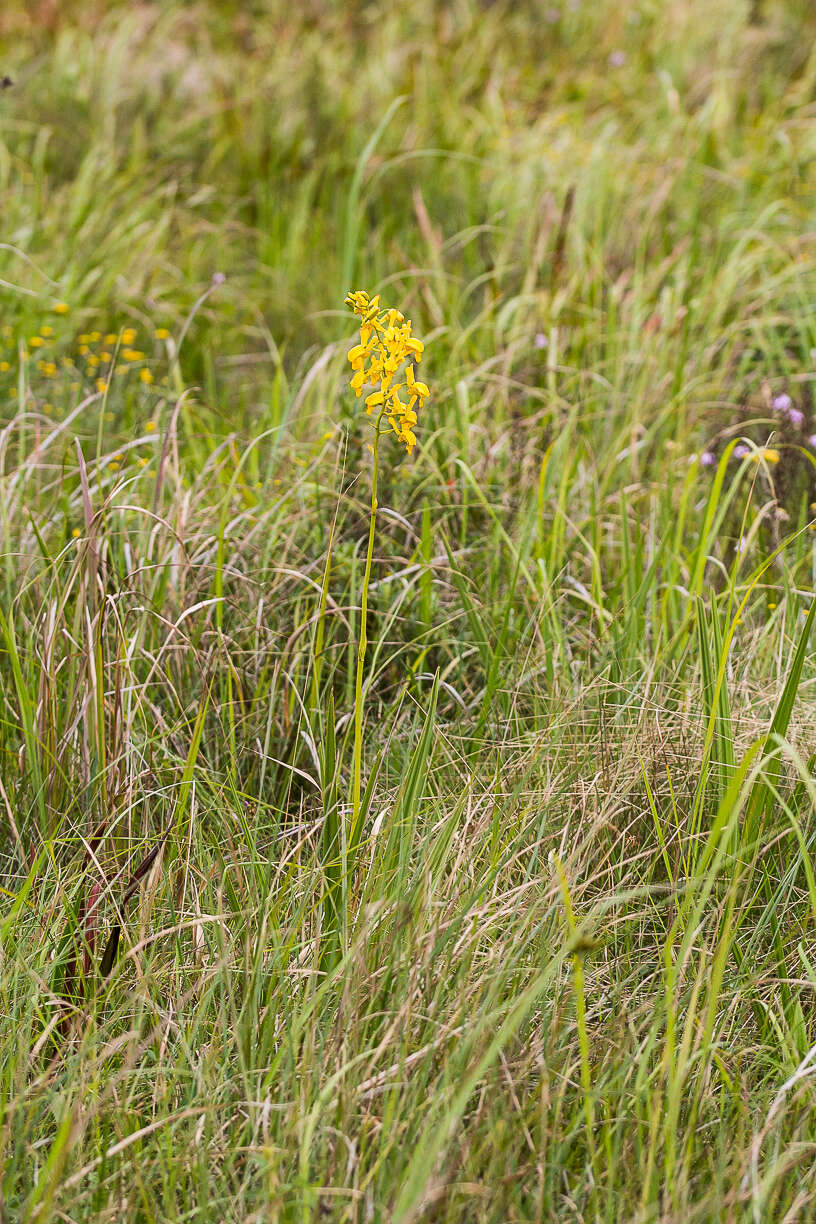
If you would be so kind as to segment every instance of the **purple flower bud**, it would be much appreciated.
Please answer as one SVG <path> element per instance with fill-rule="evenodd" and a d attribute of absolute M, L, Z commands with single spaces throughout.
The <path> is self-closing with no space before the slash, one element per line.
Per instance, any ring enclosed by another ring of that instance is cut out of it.
<path fill-rule="evenodd" d="M 717 461 L 716 455 L 710 451 L 704 451 L 700 457 L 700 464 L 704 467 L 710 467 L 715 465 Z"/>
<path fill-rule="evenodd" d="M 623 67 L 626 62 L 626 53 L 622 50 L 615 50 L 609 55 L 608 60 L 609 67 L 617 69 Z"/>
<path fill-rule="evenodd" d="M 804 413 L 800 410 L 796 408 L 791 408 L 788 413 L 788 419 L 791 425 L 795 428 L 801 428 L 804 423 Z"/>
<path fill-rule="evenodd" d="M 535 335 L 534 344 L 535 348 L 540 350 L 548 348 L 548 339 L 545 333 L 539 332 Z"/>
<path fill-rule="evenodd" d="M 212 285 L 220 285 L 224 283 L 226 279 L 225 274 L 221 272 L 215 272 L 212 276 Z"/>
<path fill-rule="evenodd" d="M 816 450 L 816 434 L 814 434 L 809 436 L 807 440 L 807 444 L 812 448 Z"/>
<path fill-rule="evenodd" d="M 773 398 L 773 407 L 776 412 L 787 414 L 790 410 L 792 406 L 792 401 L 790 396 L 786 393 L 782 393 Z"/>
<path fill-rule="evenodd" d="M 746 537 L 742 536 L 739 541 L 735 545 L 735 550 L 738 554 L 742 554 L 747 547 L 748 542 Z"/>
<path fill-rule="evenodd" d="M 743 443 L 739 443 L 735 448 L 733 453 L 735 458 L 740 459 L 746 458 L 751 452 L 751 448 L 747 445 Z"/>

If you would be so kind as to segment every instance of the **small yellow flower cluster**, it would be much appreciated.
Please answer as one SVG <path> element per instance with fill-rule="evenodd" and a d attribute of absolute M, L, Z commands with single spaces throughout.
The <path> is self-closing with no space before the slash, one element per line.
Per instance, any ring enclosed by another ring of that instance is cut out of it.
<path fill-rule="evenodd" d="M 65 334 L 58 335 L 51 323 L 43 323 L 35 334 L 28 336 L 22 344 L 12 325 L 0 325 L 0 377 L 10 374 L 15 381 L 17 358 L 29 364 L 29 379 L 35 366 L 37 372 L 46 379 L 56 379 L 61 372 L 73 378 L 69 385 L 71 392 L 79 391 L 81 384 L 77 379 L 87 379 L 101 395 L 110 389 L 114 375 L 123 375 L 135 370 L 142 385 L 148 389 L 154 382 L 154 374 L 149 365 L 150 359 L 145 351 L 136 347 L 137 327 L 127 326 L 116 332 L 103 333 L 99 330 L 84 332 L 71 339 Z M 168 341 L 171 337 L 168 328 L 155 328 L 155 341 Z M 66 303 L 59 302 L 51 307 L 53 314 L 65 316 L 70 311 Z M 10 399 L 17 396 L 16 382 L 7 388 Z M 58 356 L 51 345 L 64 350 L 67 344 L 69 351 Z M 3 350 L 10 350 L 7 357 Z"/>
<path fill-rule="evenodd" d="M 359 399 L 366 384 L 375 388 L 365 399 L 367 414 L 379 410 L 379 417 L 386 416 L 399 442 L 405 445 L 409 455 L 417 442 L 412 428 L 417 424 L 417 407 L 421 410 L 430 393 L 427 385 L 415 379 L 414 364 L 420 361 L 424 346 L 420 340 L 412 336 L 410 320 L 406 321 L 402 313 L 394 308 L 380 310 L 379 295 L 372 298 L 364 291 L 350 292 L 344 301 L 360 318 L 360 341 L 347 353 L 353 372 L 350 384 Z M 393 382 L 407 361 L 404 382 Z M 399 397 L 403 389 L 409 398 L 407 404 Z"/>

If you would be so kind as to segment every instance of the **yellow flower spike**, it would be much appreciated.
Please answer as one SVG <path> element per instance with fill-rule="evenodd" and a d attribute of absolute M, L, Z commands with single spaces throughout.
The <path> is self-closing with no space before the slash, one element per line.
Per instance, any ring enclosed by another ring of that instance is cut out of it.
<path fill-rule="evenodd" d="M 143 368 L 139 373 L 139 377 L 141 382 L 147 385 L 153 384 L 153 374 L 149 369 Z"/>
<path fill-rule="evenodd" d="M 43 346 L 45 342 L 43 338 L 38 335 L 34 335 L 36 336 L 30 337 L 28 343 L 33 348 L 38 348 Z"/>
<path fill-rule="evenodd" d="M 161 327 L 156 330 L 155 335 L 156 340 L 166 340 L 170 338 L 170 332 L 167 328 Z"/>
<path fill-rule="evenodd" d="M 132 345 L 136 337 L 136 329 L 131 327 L 122 330 L 121 336 L 122 344 L 128 346 Z"/>
<path fill-rule="evenodd" d="M 55 314 L 62 315 L 68 315 L 70 308 L 68 304 L 64 302 L 58 302 L 53 305 L 52 309 Z"/>
<path fill-rule="evenodd" d="M 345 301 L 360 318 L 360 340 L 347 352 L 352 368 L 351 387 L 360 398 L 363 385 L 368 384 L 374 389 L 365 399 L 366 412 L 370 414 L 379 409 L 378 421 L 385 417 L 398 440 L 410 453 L 417 441 L 413 428 L 417 423 L 416 406 L 421 407 L 430 394 L 427 384 L 416 381 L 414 363 L 419 361 L 424 348 L 422 341 L 412 335 L 412 324 L 397 307 L 381 308 L 379 296 L 371 298 L 364 290 L 349 292 Z M 404 387 L 408 392 L 409 404 L 405 403 L 399 396 Z M 404 368 L 405 381 L 396 381 Z"/>

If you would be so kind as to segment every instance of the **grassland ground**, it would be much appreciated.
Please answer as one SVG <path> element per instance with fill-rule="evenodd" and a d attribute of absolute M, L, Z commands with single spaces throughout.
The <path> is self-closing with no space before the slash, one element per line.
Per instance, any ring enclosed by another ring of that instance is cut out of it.
<path fill-rule="evenodd" d="M 2 1221 L 416 1221 L 790 1222 L 816 1219 L 814 762 L 816 567 L 816 16 L 809 1 L 676 0 L 412 3 L 37 3 L 0 11 L 0 195 L 0 1216 Z M 355 324 L 343 297 L 363 287 L 404 312 L 426 344 L 421 373 L 430 388 L 412 453 L 383 442 L 366 629 L 359 841 L 351 830 L 357 658 L 371 496 L 371 423 L 347 384 Z"/>

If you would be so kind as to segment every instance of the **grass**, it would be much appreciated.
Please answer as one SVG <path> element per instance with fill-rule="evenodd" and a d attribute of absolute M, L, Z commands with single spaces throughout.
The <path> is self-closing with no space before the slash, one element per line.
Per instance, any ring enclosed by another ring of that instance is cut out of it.
<path fill-rule="evenodd" d="M 0 1218 L 11 1221 L 632 1221 L 805 1221 L 815 1214 L 814 683 L 816 268 L 815 17 L 807 0 L 554 3 L 280 5 L 47 3 L 3 6 L 0 72 L 16 82 L 0 96 L 0 538 L 0 1166 Z M 360 843 L 347 857 L 356 671 L 370 498 L 370 424 L 346 384 L 354 326 L 342 297 L 362 286 L 405 310 L 427 345 L 422 371 L 432 390 L 413 455 L 384 444 L 367 624 Z"/>

